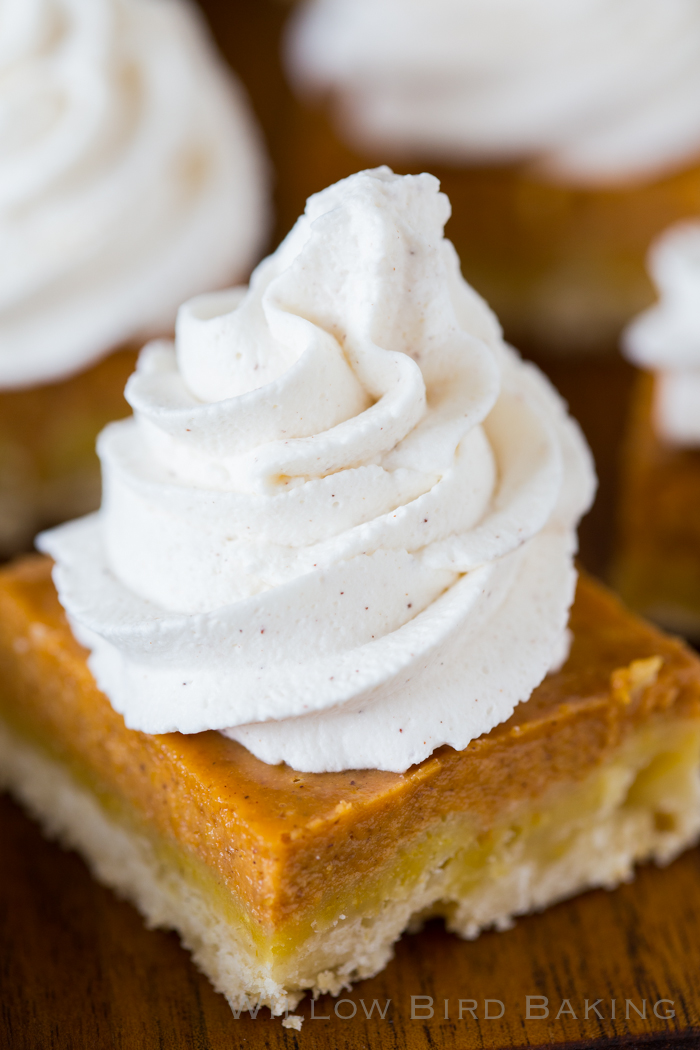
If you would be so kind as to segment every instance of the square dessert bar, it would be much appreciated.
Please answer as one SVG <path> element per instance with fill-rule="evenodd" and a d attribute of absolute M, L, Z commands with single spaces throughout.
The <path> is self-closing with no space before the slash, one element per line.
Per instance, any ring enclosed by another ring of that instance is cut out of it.
<path fill-rule="evenodd" d="M 401 932 L 432 915 L 443 915 L 450 929 L 470 938 L 487 926 L 506 927 L 516 916 L 592 886 L 611 886 L 629 877 L 634 863 L 651 858 L 664 863 L 695 840 L 700 828 L 700 661 L 684 645 L 630 615 L 611 594 L 583 575 L 571 614 L 572 652 L 564 668 L 548 676 L 511 718 L 458 753 L 446 746 L 403 774 L 364 770 L 309 775 L 263 763 L 219 733 L 148 735 L 128 730 L 92 680 L 84 650 L 73 638 L 51 582 L 51 561 L 33 555 L 0 572 L 0 770 L 4 783 L 55 836 L 81 852 L 98 878 L 134 902 L 150 924 L 176 928 L 196 961 L 235 1008 L 262 1001 L 277 1011 L 296 1004 L 306 988 L 337 993 L 343 982 L 373 974 L 385 965 Z"/>
<path fill-rule="evenodd" d="M 615 582 L 626 603 L 663 626 L 700 642 L 700 449 L 680 448 L 664 442 L 657 434 L 653 425 L 654 376 L 641 372 L 634 391 L 627 434 L 623 449 L 618 551 L 614 571 Z"/>

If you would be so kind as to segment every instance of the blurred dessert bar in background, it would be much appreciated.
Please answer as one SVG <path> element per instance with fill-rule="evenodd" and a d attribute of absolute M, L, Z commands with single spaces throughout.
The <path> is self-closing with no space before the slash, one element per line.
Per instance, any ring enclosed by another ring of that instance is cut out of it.
<path fill-rule="evenodd" d="M 29 544 L 37 528 L 99 505 L 99 472 L 93 441 L 104 423 L 129 411 L 122 395 L 139 340 L 150 334 L 171 334 L 178 303 L 196 292 L 246 278 L 264 244 L 269 228 L 268 175 L 261 139 L 241 88 L 217 56 L 197 8 L 184 0 L 83 0 L 77 3 L 9 0 L 3 11 L 2 102 L 3 155 L 0 164 L 0 234 L 4 245 L 0 262 L 0 557 Z"/>
<path fill-rule="evenodd" d="M 651 240 L 669 224 L 700 210 L 700 10 L 694 0 L 671 4 L 650 0 L 585 0 L 579 3 L 539 0 L 312 0 L 296 5 L 286 38 L 286 60 L 292 84 L 308 108 L 323 99 L 333 121 L 300 117 L 287 166 L 303 166 L 307 193 L 315 189 L 313 171 L 327 179 L 331 168 L 389 162 L 399 171 L 434 171 L 453 204 L 453 216 L 447 232 L 459 252 L 464 274 L 495 308 L 510 342 L 535 355 L 615 352 L 623 324 L 653 299 L 643 260 Z"/>
<path fill-rule="evenodd" d="M 623 452 L 618 514 L 620 530 L 613 579 L 627 603 L 667 628 L 700 643 L 700 221 L 684 223 L 667 231 L 651 249 L 649 267 L 659 292 L 659 302 L 630 325 L 625 336 L 626 355 L 641 368 L 635 389 Z"/>

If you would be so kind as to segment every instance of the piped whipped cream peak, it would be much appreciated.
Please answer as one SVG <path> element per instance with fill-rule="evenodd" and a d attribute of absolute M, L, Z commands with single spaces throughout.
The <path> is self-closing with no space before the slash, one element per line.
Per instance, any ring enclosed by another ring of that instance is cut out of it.
<path fill-rule="evenodd" d="M 135 418 L 110 425 L 99 439 L 105 493 L 100 513 L 42 535 L 39 546 L 56 558 L 55 581 L 77 636 L 92 650 L 90 665 L 99 683 L 130 726 L 149 732 L 223 730 L 264 760 L 313 772 L 361 767 L 404 770 L 446 742 L 459 749 L 506 718 L 565 654 L 567 617 L 575 585 L 576 522 L 593 497 L 594 475 L 585 441 L 546 379 L 503 344 L 495 316 L 461 277 L 456 252 L 442 234 L 450 204 L 432 175 L 398 177 L 385 168 L 359 173 L 310 198 L 305 213 L 276 252 L 256 269 L 249 288 L 200 297 L 180 309 L 176 342 L 148 345 L 126 390 Z"/>
<path fill-rule="evenodd" d="M 629 325 L 624 335 L 625 353 L 636 365 L 656 373 L 654 397 L 654 421 L 659 434 L 670 443 L 687 446 L 700 446 L 700 222 L 684 222 L 671 227 L 655 243 L 649 253 L 648 267 L 659 293 L 659 301 Z"/>
<path fill-rule="evenodd" d="M 0 6 L 0 383 L 0 387 L 26 386 L 67 376 L 124 341 L 171 331 L 178 306 L 187 297 L 246 276 L 258 253 L 267 230 L 267 172 L 261 144 L 243 92 L 216 55 L 198 11 L 186 0 L 5 0 Z"/>
<path fill-rule="evenodd" d="M 293 15 L 288 37 L 287 62 L 293 83 L 304 93 L 332 95 L 342 131 L 361 148 L 459 163 L 527 160 L 552 177 L 583 185 L 652 178 L 700 157 L 700 5 L 694 0 L 457 0 L 311 0 Z"/>

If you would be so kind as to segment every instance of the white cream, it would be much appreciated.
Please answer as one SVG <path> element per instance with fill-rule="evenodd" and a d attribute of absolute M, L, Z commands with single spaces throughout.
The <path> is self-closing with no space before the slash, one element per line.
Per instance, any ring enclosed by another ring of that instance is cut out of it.
<path fill-rule="evenodd" d="M 53 380 L 76 371 L 121 342 L 169 331 L 182 299 L 246 275 L 261 248 L 268 226 L 267 169 L 259 136 L 241 89 L 217 57 L 197 10 L 185 0 L 2 0 L 0 12 L 0 387 L 20 387 Z"/>
<path fill-rule="evenodd" d="M 653 177 L 700 156 L 700 6 L 696 0 L 498 0 L 310 0 L 293 16 L 288 37 L 287 63 L 293 83 L 304 93 L 330 93 L 337 107 L 341 130 L 362 148 L 429 157 L 455 163 L 528 160 L 551 176 L 582 184 Z"/>
<path fill-rule="evenodd" d="M 130 726 L 149 732 L 224 730 L 264 760 L 314 772 L 363 766 L 402 771 L 446 742 L 459 749 L 507 717 L 563 655 L 575 579 L 576 523 L 592 499 L 595 482 L 588 448 L 560 399 L 540 372 L 503 344 L 495 317 L 461 276 L 455 250 L 442 236 L 450 205 L 432 175 L 397 177 L 386 168 L 357 174 L 309 199 L 305 213 L 276 252 L 257 268 L 249 288 L 200 297 L 180 309 L 176 345 L 160 342 L 146 348 L 126 390 L 135 418 L 108 426 L 99 440 L 105 493 L 101 513 L 42 535 L 39 546 L 56 558 L 55 581 L 78 637 L 89 646 L 95 678 Z"/>
<path fill-rule="evenodd" d="M 648 267 L 659 293 L 659 302 L 638 317 L 626 330 L 623 341 L 627 356 L 638 366 L 657 373 L 654 391 L 654 423 L 659 434 L 670 443 L 686 446 L 700 446 L 700 222 L 684 222 L 670 228 L 653 245 L 649 254 Z"/>

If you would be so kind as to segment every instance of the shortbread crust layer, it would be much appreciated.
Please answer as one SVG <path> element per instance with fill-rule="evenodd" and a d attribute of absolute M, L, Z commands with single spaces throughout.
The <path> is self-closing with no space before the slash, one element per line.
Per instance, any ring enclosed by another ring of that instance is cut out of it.
<path fill-rule="evenodd" d="M 216 734 L 148 736 L 128 730 L 96 687 L 54 594 L 48 560 L 30 557 L 0 573 L 0 759 L 3 781 L 53 832 L 82 852 L 100 879 L 133 900 L 152 924 L 176 927 L 197 961 L 235 1008 L 260 1001 L 278 1010 L 293 1006 L 305 989 L 338 991 L 344 982 L 374 973 L 385 964 L 401 931 L 433 914 L 444 915 L 450 927 L 467 936 L 592 885 L 612 885 L 630 876 L 634 862 L 652 857 L 663 863 L 696 838 L 700 824 L 697 769 L 700 746 L 700 662 L 683 645 L 628 615 L 610 594 L 583 577 L 570 620 L 575 642 L 565 668 L 549 677 L 509 720 L 459 753 L 445 747 L 403 775 L 366 770 L 335 774 L 300 774 L 284 766 L 267 767 L 234 742 Z"/>

